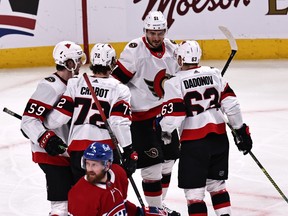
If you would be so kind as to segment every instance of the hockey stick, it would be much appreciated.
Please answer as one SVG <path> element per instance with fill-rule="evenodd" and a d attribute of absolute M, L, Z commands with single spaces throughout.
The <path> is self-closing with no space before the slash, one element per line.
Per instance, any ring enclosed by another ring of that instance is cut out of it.
<path fill-rule="evenodd" d="M 220 31 L 221 30 L 228 40 L 231 48 L 231 53 L 223 69 L 222 70 L 221 74 L 223 77 L 229 65 L 232 60 L 238 49 L 236 41 L 231 33 L 227 28 L 223 26 L 219 26 Z M 287 198 L 275 182 L 263 166 L 253 153 L 250 150 L 249 154 L 259 167 L 266 176 L 270 181 L 275 188 L 286 202 L 288 203 L 288 199 Z M 237 139 L 239 140 L 239 136 L 237 135 L 236 131 L 231 125 L 225 117 L 222 111 L 220 111 L 223 118 L 223 119 Z"/>
<path fill-rule="evenodd" d="M 12 111 L 5 107 L 4 106 L 3 112 L 5 112 L 12 116 L 16 117 L 16 118 L 21 120 L 22 118 L 23 117 L 18 114 Z"/>
<path fill-rule="evenodd" d="M 226 37 L 228 39 L 231 49 L 231 53 L 224 67 L 221 72 L 222 77 L 225 73 L 230 63 L 234 57 L 238 49 L 237 44 L 235 39 L 231 33 L 228 29 L 229 28 L 227 28 L 223 26 L 219 26 L 219 28 Z"/>
<path fill-rule="evenodd" d="M 288 199 L 287 198 L 282 191 L 278 186 L 276 183 L 269 174 L 256 157 L 252 152 L 253 151 L 249 151 L 249 154 L 256 163 L 260 168 L 262 171 L 270 181 L 275 188 L 286 202 L 288 203 Z M 220 109 L 219 113 L 220 112 L 223 119 L 230 129 L 237 140 L 241 140 L 240 139 L 236 131 L 228 121 L 228 120 L 224 115 Z"/>
<path fill-rule="evenodd" d="M 113 143 L 115 146 L 120 159 L 120 162 L 123 163 L 122 155 L 118 145 L 118 143 L 117 139 L 112 130 L 108 122 L 104 112 L 98 99 L 94 91 L 90 81 L 86 73 L 84 73 L 83 76 L 88 87 L 90 91 L 95 104 L 108 131 Z M 137 187 L 131 175 L 129 178 L 129 179 L 132 186 L 135 192 L 139 202 L 144 212 L 145 206 Z"/>

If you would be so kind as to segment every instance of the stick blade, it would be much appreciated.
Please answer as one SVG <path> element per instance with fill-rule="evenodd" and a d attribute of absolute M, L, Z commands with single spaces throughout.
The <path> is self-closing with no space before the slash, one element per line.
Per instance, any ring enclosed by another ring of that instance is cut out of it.
<path fill-rule="evenodd" d="M 238 47 L 235 39 L 227 27 L 221 26 L 219 26 L 219 28 L 224 35 L 225 35 L 229 42 L 231 49 L 232 50 L 238 50 Z"/>

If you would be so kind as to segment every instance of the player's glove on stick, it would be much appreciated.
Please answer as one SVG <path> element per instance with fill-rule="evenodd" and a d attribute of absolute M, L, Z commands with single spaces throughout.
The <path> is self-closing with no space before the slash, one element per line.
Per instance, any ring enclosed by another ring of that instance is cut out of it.
<path fill-rule="evenodd" d="M 160 208 L 156 207 L 148 206 L 149 207 L 145 207 L 144 210 L 142 208 L 138 207 L 137 206 L 137 211 L 136 215 L 143 216 L 168 216 L 168 213 L 164 210 Z"/>
<path fill-rule="evenodd" d="M 252 140 L 250 135 L 249 126 L 246 125 L 246 124 L 242 124 L 244 125 L 239 129 L 234 130 L 236 131 L 237 137 L 232 131 L 232 134 L 234 138 L 235 143 L 240 151 L 243 151 L 244 156 L 245 155 L 249 153 L 252 148 Z"/>
<path fill-rule="evenodd" d="M 137 152 L 133 149 L 132 145 L 130 145 L 128 146 L 123 148 L 124 151 L 123 156 L 123 168 L 124 168 L 126 172 L 128 177 L 129 177 L 136 171 L 137 165 L 138 156 Z"/>
<path fill-rule="evenodd" d="M 161 134 L 161 138 L 165 145 L 170 144 L 172 139 L 172 134 L 171 133 L 162 131 Z"/>
<path fill-rule="evenodd" d="M 39 145 L 40 147 L 44 148 L 49 155 L 53 156 L 64 153 L 66 150 L 67 146 L 62 140 L 62 139 L 57 136 L 53 131 L 48 130 L 38 139 Z"/>

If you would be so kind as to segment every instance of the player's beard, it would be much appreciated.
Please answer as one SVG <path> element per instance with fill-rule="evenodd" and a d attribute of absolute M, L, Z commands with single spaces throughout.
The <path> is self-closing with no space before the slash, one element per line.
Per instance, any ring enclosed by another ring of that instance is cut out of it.
<path fill-rule="evenodd" d="M 91 171 L 86 173 L 87 177 L 87 181 L 92 184 L 94 184 L 102 182 L 103 178 L 105 177 L 106 173 L 103 169 L 102 172 L 99 174 L 94 173 L 96 172 Z"/>

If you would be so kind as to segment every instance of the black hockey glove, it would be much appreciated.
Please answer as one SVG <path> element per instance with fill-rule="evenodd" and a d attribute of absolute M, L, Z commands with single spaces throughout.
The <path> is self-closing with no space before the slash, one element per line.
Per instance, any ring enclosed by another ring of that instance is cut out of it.
<path fill-rule="evenodd" d="M 67 146 L 62 140 L 62 139 L 57 136 L 53 131 L 48 130 L 38 139 L 39 145 L 40 147 L 44 148 L 49 155 L 54 156 L 64 153 L 66 150 Z"/>
<path fill-rule="evenodd" d="M 172 140 L 172 134 L 171 133 L 162 131 L 161 134 L 161 138 L 165 145 L 170 144 Z"/>
<path fill-rule="evenodd" d="M 123 148 L 124 152 L 122 158 L 123 156 L 123 163 L 122 165 L 125 170 L 127 174 L 128 178 L 136 171 L 137 165 L 138 156 L 137 152 L 133 149 L 132 145 L 126 146 L 128 147 Z"/>
<path fill-rule="evenodd" d="M 235 135 L 233 131 L 232 130 L 232 134 L 234 138 L 235 143 L 237 146 L 239 150 L 239 151 L 243 151 L 244 156 L 245 155 L 249 153 L 252 148 L 252 141 L 249 130 L 249 126 L 246 125 L 246 124 L 242 124 L 244 125 L 239 129 L 234 130 L 236 131 L 237 136 Z"/>

